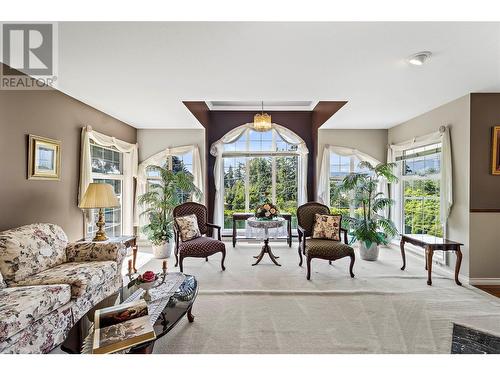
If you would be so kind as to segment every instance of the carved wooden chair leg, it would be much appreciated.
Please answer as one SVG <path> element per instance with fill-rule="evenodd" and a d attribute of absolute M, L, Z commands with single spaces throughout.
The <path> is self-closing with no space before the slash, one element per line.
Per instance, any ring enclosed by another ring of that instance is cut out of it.
<path fill-rule="evenodd" d="M 175 255 L 176 262 L 174 267 L 177 267 L 179 262 L 178 255 L 177 251 L 176 250 Z"/>
<path fill-rule="evenodd" d="M 354 255 L 350 255 L 351 260 L 350 264 L 349 273 L 350 271 L 350 275 L 353 279 L 354 277 L 353 268 L 355 261 L 355 255 L 353 254 Z"/>
<path fill-rule="evenodd" d="M 306 260 L 307 264 L 307 280 L 310 280 L 311 272 L 311 260 L 312 258 L 308 256 L 307 256 Z"/>
<path fill-rule="evenodd" d="M 301 268 L 303 261 L 302 253 L 301 249 L 300 244 L 298 248 L 299 260 L 299 265 Z"/>
<path fill-rule="evenodd" d="M 226 255 L 226 251 L 225 250 L 223 251 L 222 252 L 221 267 L 224 272 L 225 270 L 225 268 L 224 263 Z"/>

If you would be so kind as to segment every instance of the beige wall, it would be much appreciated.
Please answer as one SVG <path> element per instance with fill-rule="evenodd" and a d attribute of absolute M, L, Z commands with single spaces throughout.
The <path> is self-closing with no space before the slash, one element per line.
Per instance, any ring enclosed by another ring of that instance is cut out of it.
<path fill-rule="evenodd" d="M 454 203 L 448 224 L 448 238 L 465 244 L 463 250 L 464 256 L 461 270 L 461 274 L 469 276 L 470 243 L 469 236 L 469 158 L 470 120 L 470 96 L 467 95 L 392 128 L 388 132 L 388 143 L 397 143 L 437 131 L 441 125 L 451 125 L 451 131 L 453 174 Z M 454 266 L 454 257 L 451 257 L 451 266 Z M 475 247 L 473 251 L 479 251 Z"/>
<path fill-rule="evenodd" d="M 387 129 L 319 129 L 318 140 L 318 157 L 317 162 L 320 163 L 321 158 L 325 144 L 326 145 L 342 146 L 347 147 L 354 148 L 371 156 L 382 162 L 386 162 L 387 151 L 386 151 L 388 131 Z M 320 164 L 316 165 L 320 168 Z"/>
<path fill-rule="evenodd" d="M 33 91 L 0 91 L 0 148 L 1 152 L 0 163 L 1 178 L 0 187 L 0 230 L 7 229 L 36 222 L 51 222 L 62 226 L 70 240 L 76 240 L 83 237 L 83 214 L 77 206 L 77 198 L 79 178 L 80 142 L 81 127 L 90 124 L 95 130 L 129 142 L 136 142 L 136 129 L 62 93 L 55 90 Z M 40 181 L 27 179 L 27 133 L 60 140 L 62 151 L 62 172 L 60 181 Z"/>
<path fill-rule="evenodd" d="M 205 129 L 139 129 L 137 132 L 137 141 L 139 144 L 139 162 L 140 162 L 161 151 L 168 147 L 175 147 L 195 144 L 199 147 L 203 171 L 205 188 L 205 192 L 207 191 L 206 186 L 207 182 L 206 179 L 205 136 Z"/>

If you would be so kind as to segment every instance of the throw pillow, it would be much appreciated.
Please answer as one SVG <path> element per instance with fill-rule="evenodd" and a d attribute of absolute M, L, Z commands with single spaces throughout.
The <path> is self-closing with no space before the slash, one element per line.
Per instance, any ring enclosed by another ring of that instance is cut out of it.
<path fill-rule="evenodd" d="M 340 232 L 342 215 L 327 215 L 315 214 L 315 222 L 313 230 L 313 238 L 320 239 L 329 239 L 337 241 L 340 241 Z"/>
<path fill-rule="evenodd" d="M 195 214 L 191 214 L 184 216 L 175 218 L 179 231 L 180 236 L 182 241 L 187 241 L 202 236 L 198 226 L 197 218 Z"/>

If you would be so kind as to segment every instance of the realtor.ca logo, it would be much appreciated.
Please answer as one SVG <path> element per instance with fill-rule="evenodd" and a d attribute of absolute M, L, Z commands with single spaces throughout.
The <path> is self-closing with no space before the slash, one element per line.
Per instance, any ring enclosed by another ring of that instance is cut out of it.
<path fill-rule="evenodd" d="M 35 89 L 39 90 L 48 89 L 53 86 L 57 78 L 56 72 L 57 58 L 56 54 L 57 46 L 57 24 L 53 23 L 1 23 L 1 38 L 2 68 L 0 74 L 0 89 L 7 90 L 30 90 Z"/>

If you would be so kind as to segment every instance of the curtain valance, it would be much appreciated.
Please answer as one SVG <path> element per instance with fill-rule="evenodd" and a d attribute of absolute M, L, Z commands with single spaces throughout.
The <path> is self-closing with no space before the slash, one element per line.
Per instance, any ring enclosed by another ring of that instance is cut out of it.
<path fill-rule="evenodd" d="M 204 191 L 202 167 L 199 149 L 197 145 L 188 145 L 171 148 L 167 148 L 162 151 L 155 154 L 143 161 L 138 167 L 136 195 L 136 201 L 137 203 L 140 196 L 147 192 L 147 167 L 154 165 L 164 165 L 170 156 L 180 156 L 188 153 L 192 153 L 192 165 L 193 183 L 202 193 L 199 199 L 193 199 L 200 203 L 204 203 Z M 146 224 L 146 219 L 144 215 L 140 215 L 138 207 L 136 207 L 136 214 L 134 220 L 134 224 L 138 226 L 142 226 Z"/>
<path fill-rule="evenodd" d="M 220 139 L 212 144 L 210 150 L 211 155 L 215 156 L 216 160 L 214 170 L 215 195 L 214 216 L 213 220 L 215 224 L 223 225 L 224 208 L 223 205 L 223 193 L 221 187 L 224 183 L 223 160 L 223 155 L 224 145 L 235 142 L 243 136 L 248 129 L 254 129 L 253 123 L 247 123 L 236 128 L 230 131 Z M 298 177 L 298 206 L 307 202 L 307 177 L 308 149 L 305 143 L 297 134 L 283 126 L 273 123 L 271 123 L 272 128 L 287 143 L 297 146 L 297 153 L 299 157 L 298 169 L 297 173 Z"/>

